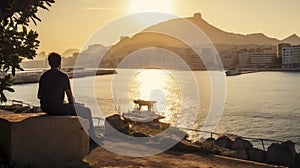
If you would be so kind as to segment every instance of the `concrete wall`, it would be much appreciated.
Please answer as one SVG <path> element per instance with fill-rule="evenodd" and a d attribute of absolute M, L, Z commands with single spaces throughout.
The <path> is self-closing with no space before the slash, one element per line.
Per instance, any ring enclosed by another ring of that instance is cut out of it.
<path fill-rule="evenodd" d="M 9 162 L 13 167 L 26 167 L 30 166 L 35 167 L 62 167 L 73 162 L 80 161 L 89 153 L 89 137 L 85 131 L 88 127 L 88 121 L 76 116 L 48 116 L 44 113 L 26 114 L 17 114 L 1 111 L 0 112 L 0 152 Z M 84 127 L 79 123 L 83 123 Z"/>

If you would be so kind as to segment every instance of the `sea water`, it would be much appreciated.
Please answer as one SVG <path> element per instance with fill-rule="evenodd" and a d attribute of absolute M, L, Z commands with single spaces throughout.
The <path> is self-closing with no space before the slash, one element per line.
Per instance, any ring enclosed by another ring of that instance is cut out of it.
<path fill-rule="evenodd" d="M 195 129 L 201 129 L 213 102 L 211 102 L 214 90 L 210 82 L 211 77 L 205 71 L 199 71 L 174 73 L 170 71 L 160 74 L 159 70 L 153 70 L 154 76 L 148 73 L 143 77 L 139 71 L 131 70 L 131 72 L 123 73 L 92 77 L 77 78 L 71 80 L 72 86 L 76 101 L 84 104 L 92 109 L 93 116 L 103 118 L 115 113 L 126 112 L 130 111 L 133 105 L 132 100 L 136 98 L 147 99 L 157 99 L 158 111 L 164 111 L 166 115 L 171 116 L 171 121 L 175 121 L 181 127 L 187 127 Z M 259 72 L 227 77 L 225 76 L 226 95 L 222 115 L 213 132 L 224 134 L 225 133 L 248 137 L 271 139 L 283 141 L 290 140 L 296 143 L 297 151 L 300 151 L 300 85 L 300 73 L 294 72 Z M 38 84 L 14 85 L 15 93 L 5 92 L 9 100 L 19 100 L 34 105 L 39 105 L 39 101 L 37 98 Z M 200 134 L 196 132 L 188 132 L 193 139 L 198 139 Z M 260 142 L 254 142 L 259 148 Z M 193 77 L 194 81 L 189 78 L 185 79 L 188 76 Z M 268 145 L 273 142 L 264 142 Z M 190 87 L 193 82 L 197 84 Z M 195 117 L 195 108 L 197 114 Z"/>

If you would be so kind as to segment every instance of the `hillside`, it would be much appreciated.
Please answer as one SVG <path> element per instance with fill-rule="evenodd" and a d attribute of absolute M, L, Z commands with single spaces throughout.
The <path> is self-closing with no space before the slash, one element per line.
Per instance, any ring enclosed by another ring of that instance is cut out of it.
<path fill-rule="evenodd" d="M 61 54 L 63 57 L 72 57 L 74 53 L 78 53 L 81 51 L 78 49 L 68 49 Z"/>
<path fill-rule="evenodd" d="M 235 46 L 244 45 L 271 45 L 275 46 L 279 43 L 283 43 L 300 44 L 300 38 L 295 34 L 281 41 L 275 38 L 271 38 L 261 33 L 256 33 L 244 35 L 234 33 L 226 32 L 210 24 L 202 18 L 201 13 L 196 13 L 193 17 L 185 18 L 184 21 L 180 18 L 167 21 L 156 24 L 147 28 L 131 37 L 125 37 L 116 44 L 111 47 L 110 50 L 106 56 L 108 58 L 114 57 L 116 56 L 120 58 L 127 55 L 129 53 L 136 50 L 148 47 L 162 47 L 166 48 L 179 47 L 188 47 L 179 39 L 177 39 L 168 35 L 154 32 L 169 32 L 172 34 L 177 34 L 183 32 L 181 34 L 196 35 L 192 33 L 189 34 L 190 30 L 184 24 L 186 20 L 191 22 L 198 27 L 205 33 L 212 43 L 216 45 L 220 44 L 224 46 L 227 45 Z M 192 45 L 199 45 L 197 44 L 189 44 Z"/>
<path fill-rule="evenodd" d="M 277 45 L 278 43 L 285 42 L 289 42 L 293 44 L 300 44 L 300 37 L 296 36 L 295 34 L 281 41 L 275 38 L 271 38 L 261 33 L 248 34 L 246 35 L 238 34 L 234 33 L 226 32 L 210 24 L 202 18 L 201 14 L 200 13 L 196 13 L 193 17 L 185 18 L 186 19 L 194 24 L 202 30 L 210 39 L 214 44 L 223 44 L 244 45 L 248 44 L 269 45 Z M 182 27 L 180 20 L 182 19 L 175 19 L 157 24 L 145 29 L 145 31 L 161 30 L 177 31 L 178 27 L 181 31 L 190 31 L 188 30 L 180 29 Z M 174 29 L 175 26 L 176 29 Z"/>
<path fill-rule="evenodd" d="M 282 43 L 289 43 L 293 45 L 299 45 L 300 43 L 299 38 L 300 40 L 300 37 L 295 34 L 292 35 L 282 40 Z"/>

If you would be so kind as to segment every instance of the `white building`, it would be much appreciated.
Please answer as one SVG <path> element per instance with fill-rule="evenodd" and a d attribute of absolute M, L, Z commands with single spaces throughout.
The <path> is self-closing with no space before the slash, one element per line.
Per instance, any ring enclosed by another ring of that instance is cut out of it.
<path fill-rule="evenodd" d="M 296 46 L 284 47 L 283 47 L 281 52 L 282 54 L 282 68 L 284 69 L 288 69 L 292 70 L 295 69 L 300 69 L 300 45 L 294 45 Z"/>

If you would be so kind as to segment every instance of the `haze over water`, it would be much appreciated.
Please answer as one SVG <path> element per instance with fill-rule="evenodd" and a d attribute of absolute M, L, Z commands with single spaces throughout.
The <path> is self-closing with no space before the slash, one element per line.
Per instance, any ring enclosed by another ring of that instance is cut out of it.
<path fill-rule="evenodd" d="M 300 148 L 300 122 L 300 106 L 299 102 L 300 98 L 300 88 L 298 85 L 300 82 L 300 73 L 286 72 L 261 72 L 229 77 L 226 77 L 227 86 L 225 106 L 222 117 L 216 128 L 215 132 L 220 133 L 229 133 L 241 136 L 281 140 L 291 140 L 296 143 L 298 152 Z M 191 95 L 190 100 L 181 99 L 185 94 L 188 95 L 194 90 L 189 89 L 190 83 L 183 80 L 178 80 L 179 76 L 184 77 L 186 72 L 177 73 L 161 72 L 157 70 L 150 70 L 144 74 L 152 79 L 145 79 L 146 84 L 142 84 L 143 74 L 139 73 L 130 79 L 130 85 L 112 85 L 116 76 L 112 75 L 100 76 L 95 76 L 95 88 L 92 90 L 92 84 L 86 81 L 94 81 L 93 77 L 72 79 L 72 83 L 78 88 L 74 92 L 77 101 L 82 103 L 91 108 L 95 116 L 105 117 L 117 112 L 117 111 L 126 112 L 131 109 L 131 100 L 137 98 L 145 99 L 149 98 L 158 101 L 157 108 L 160 111 L 164 111 L 168 116 L 177 117 L 177 125 L 191 128 L 191 121 L 194 129 L 200 129 L 209 109 L 211 94 L 207 73 L 203 71 L 196 71 L 192 72 L 196 79 L 199 91 L 199 108 L 196 101 Z M 15 93 L 7 93 L 7 98 L 12 99 L 21 100 L 29 104 L 39 105 L 39 101 L 36 97 L 38 84 L 14 85 Z M 118 92 L 119 87 L 123 87 L 127 88 L 128 93 Z M 195 118 L 195 114 L 191 112 L 194 108 L 198 110 L 195 124 L 192 122 Z M 198 134 L 189 132 L 193 139 L 199 139 Z M 129 94 L 129 99 L 123 99 L 122 94 Z M 91 101 L 94 97 L 98 106 Z M 151 71 L 156 75 L 151 77 L 150 76 Z M 181 110 L 179 107 L 184 104 L 185 100 L 185 105 Z M 156 79 L 161 83 L 155 82 Z M 148 93 L 141 93 L 144 91 Z M 261 145 L 257 143 L 254 145 Z"/>

